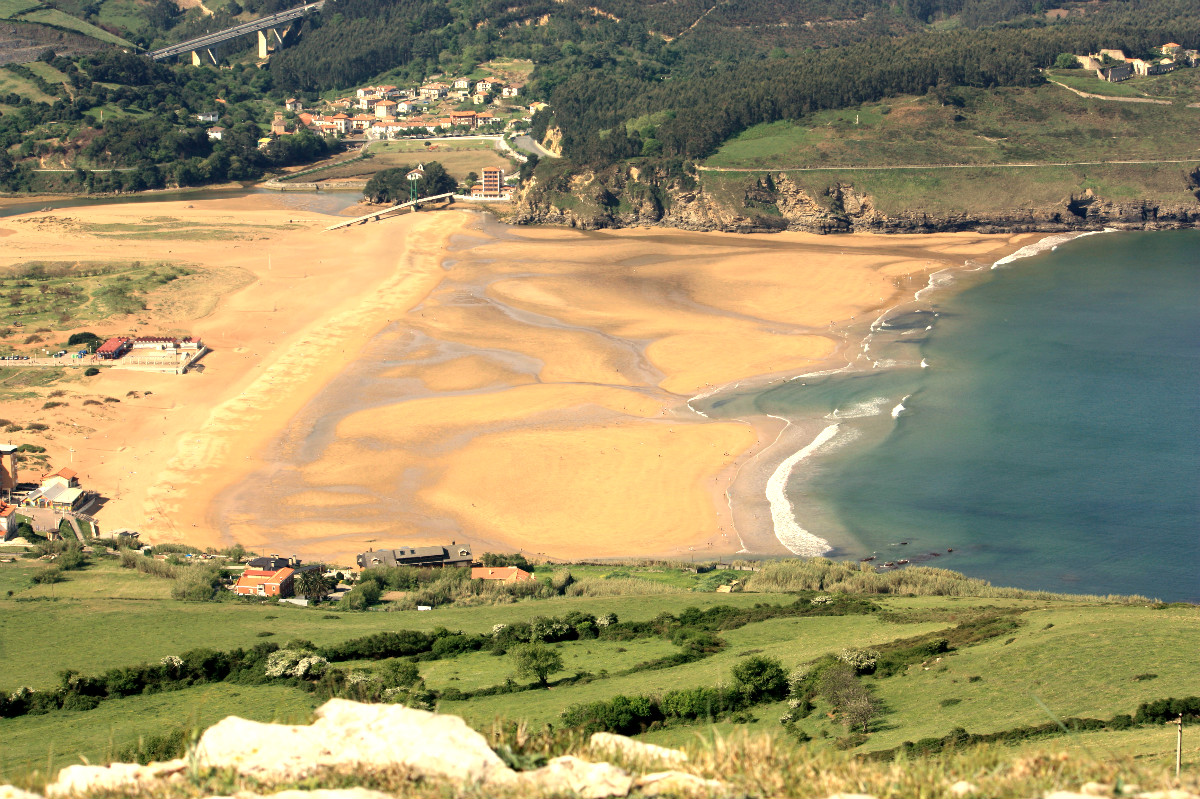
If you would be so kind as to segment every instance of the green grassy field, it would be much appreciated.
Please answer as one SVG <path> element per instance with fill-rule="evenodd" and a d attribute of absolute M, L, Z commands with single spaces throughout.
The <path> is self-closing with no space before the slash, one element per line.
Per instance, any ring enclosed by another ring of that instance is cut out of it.
<path fill-rule="evenodd" d="M 908 666 L 892 677 L 864 677 L 884 708 L 858 752 L 887 749 L 908 741 L 945 736 L 958 726 L 980 734 L 1071 717 L 1105 718 L 1134 711 L 1139 702 L 1197 694 L 1194 653 L 1200 650 L 1200 607 L 1100 603 L 1082 600 L 927 596 L 871 596 L 883 612 L 865 615 L 776 617 L 718 631 L 725 648 L 707 657 L 667 668 L 647 669 L 639 665 L 683 651 L 662 636 L 566 641 L 551 645 L 564 659 L 549 688 L 439 702 L 438 710 L 461 715 L 479 729 L 490 729 L 497 717 L 524 722 L 532 729 L 560 722 L 560 713 L 571 704 L 730 683 L 732 667 L 751 655 L 778 659 L 786 670 L 848 647 L 868 647 L 944 630 L 996 611 L 1016 612 L 1020 624 L 1013 630 Z M 28 577 L 44 564 L 24 560 L 0 566 L 0 659 L 4 664 L 1 689 L 54 686 L 63 668 L 96 675 L 109 668 L 153 661 L 198 647 L 225 650 L 303 638 L 322 646 L 385 630 L 449 628 L 475 634 L 538 616 L 562 616 L 573 610 L 640 621 L 694 607 L 791 603 L 789 595 L 681 593 L 526 600 L 506 605 L 440 608 L 427 612 L 357 612 L 237 602 L 187 603 L 169 600 L 170 582 L 102 560 L 54 585 L 34 586 Z M 104 702 L 97 709 L 0 720 L 0 779 L 75 762 L 81 754 L 95 762 L 142 736 L 194 724 L 206 725 L 230 713 L 262 720 L 304 721 L 317 699 L 298 687 L 222 683 Z M 674 746 L 767 733 L 783 748 L 797 746 L 778 720 L 788 709 L 786 702 L 770 702 L 712 724 L 671 725 L 642 733 L 647 741 Z M 471 692 L 515 679 L 513 658 L 482 651 L 418 663 L 425 685 L 432 690 Z M 1139 728 L 1038 740 L 1020 748 L 1051 746 L 1163 764 L 1165 746 L 1161 729 Z M 677 567 L 571 566 L 576 578 L 643 576 L 685 589 L 704 578 Z M 795 726 L 812 738 L 811 748 L 830 751 L 847 732 L 818 698 L 815 711 Z M 337 668 L 379 671 L 390 661 L 338 662 Z M 593 679 L 572 681 L 584 671 Z"/>
<path fill-rule="evenodd" d="M 1184 105 L 1196 101 L 1197 93 L 1200 88 L 1200 70 L 1183 68 L 1169 73 L 1151 76 L 1137 76 L 1121 83 L 1111 83 L 1097 78 L 1094 73 L 1082 70 L 1048 70 L 1047 77 L 1084 92 L 1108 96 L 1165 99 Z"/>
<path fill-rule="evenodd" d="M 137 744 L 139 737 L 145 739 L 180 727 L 203 729 L 230 715 L 266 722 L 306 724 L 318 702 L 312 695 L 289 687 L 210 684 L 174 692 L 130 697 L 108 702 L 91 711 L 64 711 L 54 714 L 25 716 L 0 722 L 4 732 L 3 754 L 0 758 L 0 784 L 31 772 L 54 773 L 57 769 L 82 762 L 107 762 L 122 749 Z"/>
<path fill-rule="evenodd" d="M 29 97 L 31 101 L 38 102 L 53 103 L 58 99 L 41 91 L 31 80 L 0 67 L 0 94 L 14 93 L 24 97 Z"/>
<path fill-rule="evenodd" d="M 34 10 L 21 12 L 19 18 L 23 21 L 39 23 L 77 32 L 100 41 L 127 47 L 134 47 L 130 42 L 103 29 L 61 11 L 48 7 Z"/>
<path fill-rule="evenodd" d="M 1146 200 L 1184 205 L 1194 204 L 1196 199 L 1186 182 L 1188 167 L 1200 167 L 1200 162 L 1189 164 L 1107 164 L 1083 166 L 991 167 L 857 170 L 822 169 L 803 171 L 783 171 L 818 203 L 829 207 L 828 187 L 840 183 L 852 184 L 858 193 L 869 195 L 876 209 L 888 214 L 917 210 L 930 213 L 988 213 L 1060 205 L 1090 189 L 1105 200 Z M 721 202 L 742 208 L 746 191 L 763 173 L 701 172 L 703 188 Z"/>
<path fill-rule="evenodd" d="M 770 167 L 873 166 L 1026 163 L 1068 163 L 1088 161 L 1149 160 L 1197 157 L 1196 145 L 1177 131 L 1191 129 L 1198 123 L 1198 110 L 1182 106 L 1115 102 L 1078 97 L 1055 85 L 985 90 L 962 88 L 952 90 L 945 106 L 933 97 L 900 97 L 856 108 L 818 112 L 798 121 L 755 126 L 723 144 L 704 164 L 714 167 Z M 1200 88 L 1200 70 L 1191 69 L 1145 80 L 1193 101 Z M 1102 84 L 1118 89 L 1129 84 Z"/>
<path fill-rule="evenodd" d="M 66 582 L 33 588 L 28 577 L 42 565 L 20 561 L 0 568 L 0 639 L 5 666 L 0 689 L 24 685 L 43 687 L 53 684 L 59 670 L 69 667 L 90 674 L 117 666 L 150 661 L 198 647 L 229 649 L 259 644 L 258 632 L 271 631 L 276 643 L 303 637 L 321 646 L 384 630 L 409 629 L 428 630 L 440 626 L 472 633 L 488 632 L 494 624 L 525 620 L 534 615 L 560 616 L 575 609 L 593 613 L 616 612 L 621 619 L 648 619 L 662 612 L 677 612 L 689 606 L 706 607 L 716 604 L 751 606 L 756 602 L 786 601 L 786 597 L 775 595 L 666 594 L 648 597 L 558 598 L 482 608 L 440 608 L 433 611 L 342 613 L 322 609 L 235 602 L 217 604 L 181 603 L 169 599 L 170 582 L 118 567 L 114 561 L 103 561 L 82 572 L 69 573 Z M 21 601 L 53 594 L 56 600 Z M 14 597 L 4 598 L 6 590 L 14 590 Z"/>

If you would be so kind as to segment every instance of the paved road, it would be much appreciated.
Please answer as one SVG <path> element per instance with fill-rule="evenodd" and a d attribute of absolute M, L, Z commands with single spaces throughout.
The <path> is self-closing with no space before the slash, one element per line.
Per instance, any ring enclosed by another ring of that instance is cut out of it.
<path fill-rule="evenodd" d="M 514 137 L 513 141 L 518 146 L 536 155 L 540 158 L 559 158 L 560 156 L 553 153 L 546 149 L 531 137 L 526 135 Z"/>

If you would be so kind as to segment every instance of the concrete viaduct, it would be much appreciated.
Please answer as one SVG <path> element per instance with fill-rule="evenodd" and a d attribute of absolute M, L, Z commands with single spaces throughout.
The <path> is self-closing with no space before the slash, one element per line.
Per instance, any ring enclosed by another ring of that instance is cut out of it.
<path fill-rule="evenodd" d="M 277 43 L 282 47 L 294 21 L 323 7 L 327 0 L 318 0 L 286 11 L 275 13 L 251 22 L 241 24 L 147 53 L 153 60 L 158 61 L 190 53 L 193 64 L 199 66 L 207 60 L 215 65 L 218 61 L 213 48 L 223 42 L 258 32 L 259 59 L 268 58 L 270 42 L 269 34 L 273 33 Z"/>

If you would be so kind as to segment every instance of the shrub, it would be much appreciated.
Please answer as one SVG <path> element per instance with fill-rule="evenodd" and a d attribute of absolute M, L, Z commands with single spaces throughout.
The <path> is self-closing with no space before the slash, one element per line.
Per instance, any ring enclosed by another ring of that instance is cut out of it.
<path fill-rule="evenodd" d="M 31 578 L 35 584 L 51 584 L 63 581 L 62 570 L 56 566 L 49 566 L 33 574 Z"/>
<path fill-rule="evenodd" d="M 837 658 L 860 674 L 867 674 L 874 671 L 879 655 L 877 651 L 869 649 L 844 648 Z"/>
<path fill-rule="evenodd" d="M 776 700 L 784 698 L 788 690 L 787 674 L 778 660 L 756 656 L 748 658 L 734 665 L 732 672 L 734 689 L 740 693 L 746 704 L 753 704 L 767 699 Z"/>
<path fill-rule="evenodd" d="M 100 374 L 100 368 L 94 367 L 89 367 L 85 370 L 84 375 L 89 377 L 94 376 Z"/>

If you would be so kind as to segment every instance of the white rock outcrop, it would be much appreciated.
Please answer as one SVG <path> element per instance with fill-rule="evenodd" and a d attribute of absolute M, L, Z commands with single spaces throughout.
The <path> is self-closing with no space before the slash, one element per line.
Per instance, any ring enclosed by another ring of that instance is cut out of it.
<path fill-rule="evenodd" d="M 478 785 L 494 780 L 505 781 L 510 770 L 488 745 L 486 740 L 460 718 L 389 704 L 362 704 L 334 698 L 316 711 L 313 725 L 301 726 L 266 724 L 230 717 L 209 728 L 200 739 L 195 756 L 202 767 L 231 768 L 240 774 L 264 781 L 285 781 L 326 769 L 360 767 L 403 767 L 417 776 L 447 780 L 462 785 Z"/>
<path fill-rule="evenodd" d="M 591 752 L 607 757 L 619 756 L 638 763 L 665 763 L 671 765 L 682 765 L 689 759 L 685 752 L 638 741 L 622 735 L 604 732 L 593 733 L 589 741 L 589 748 Z"/>

